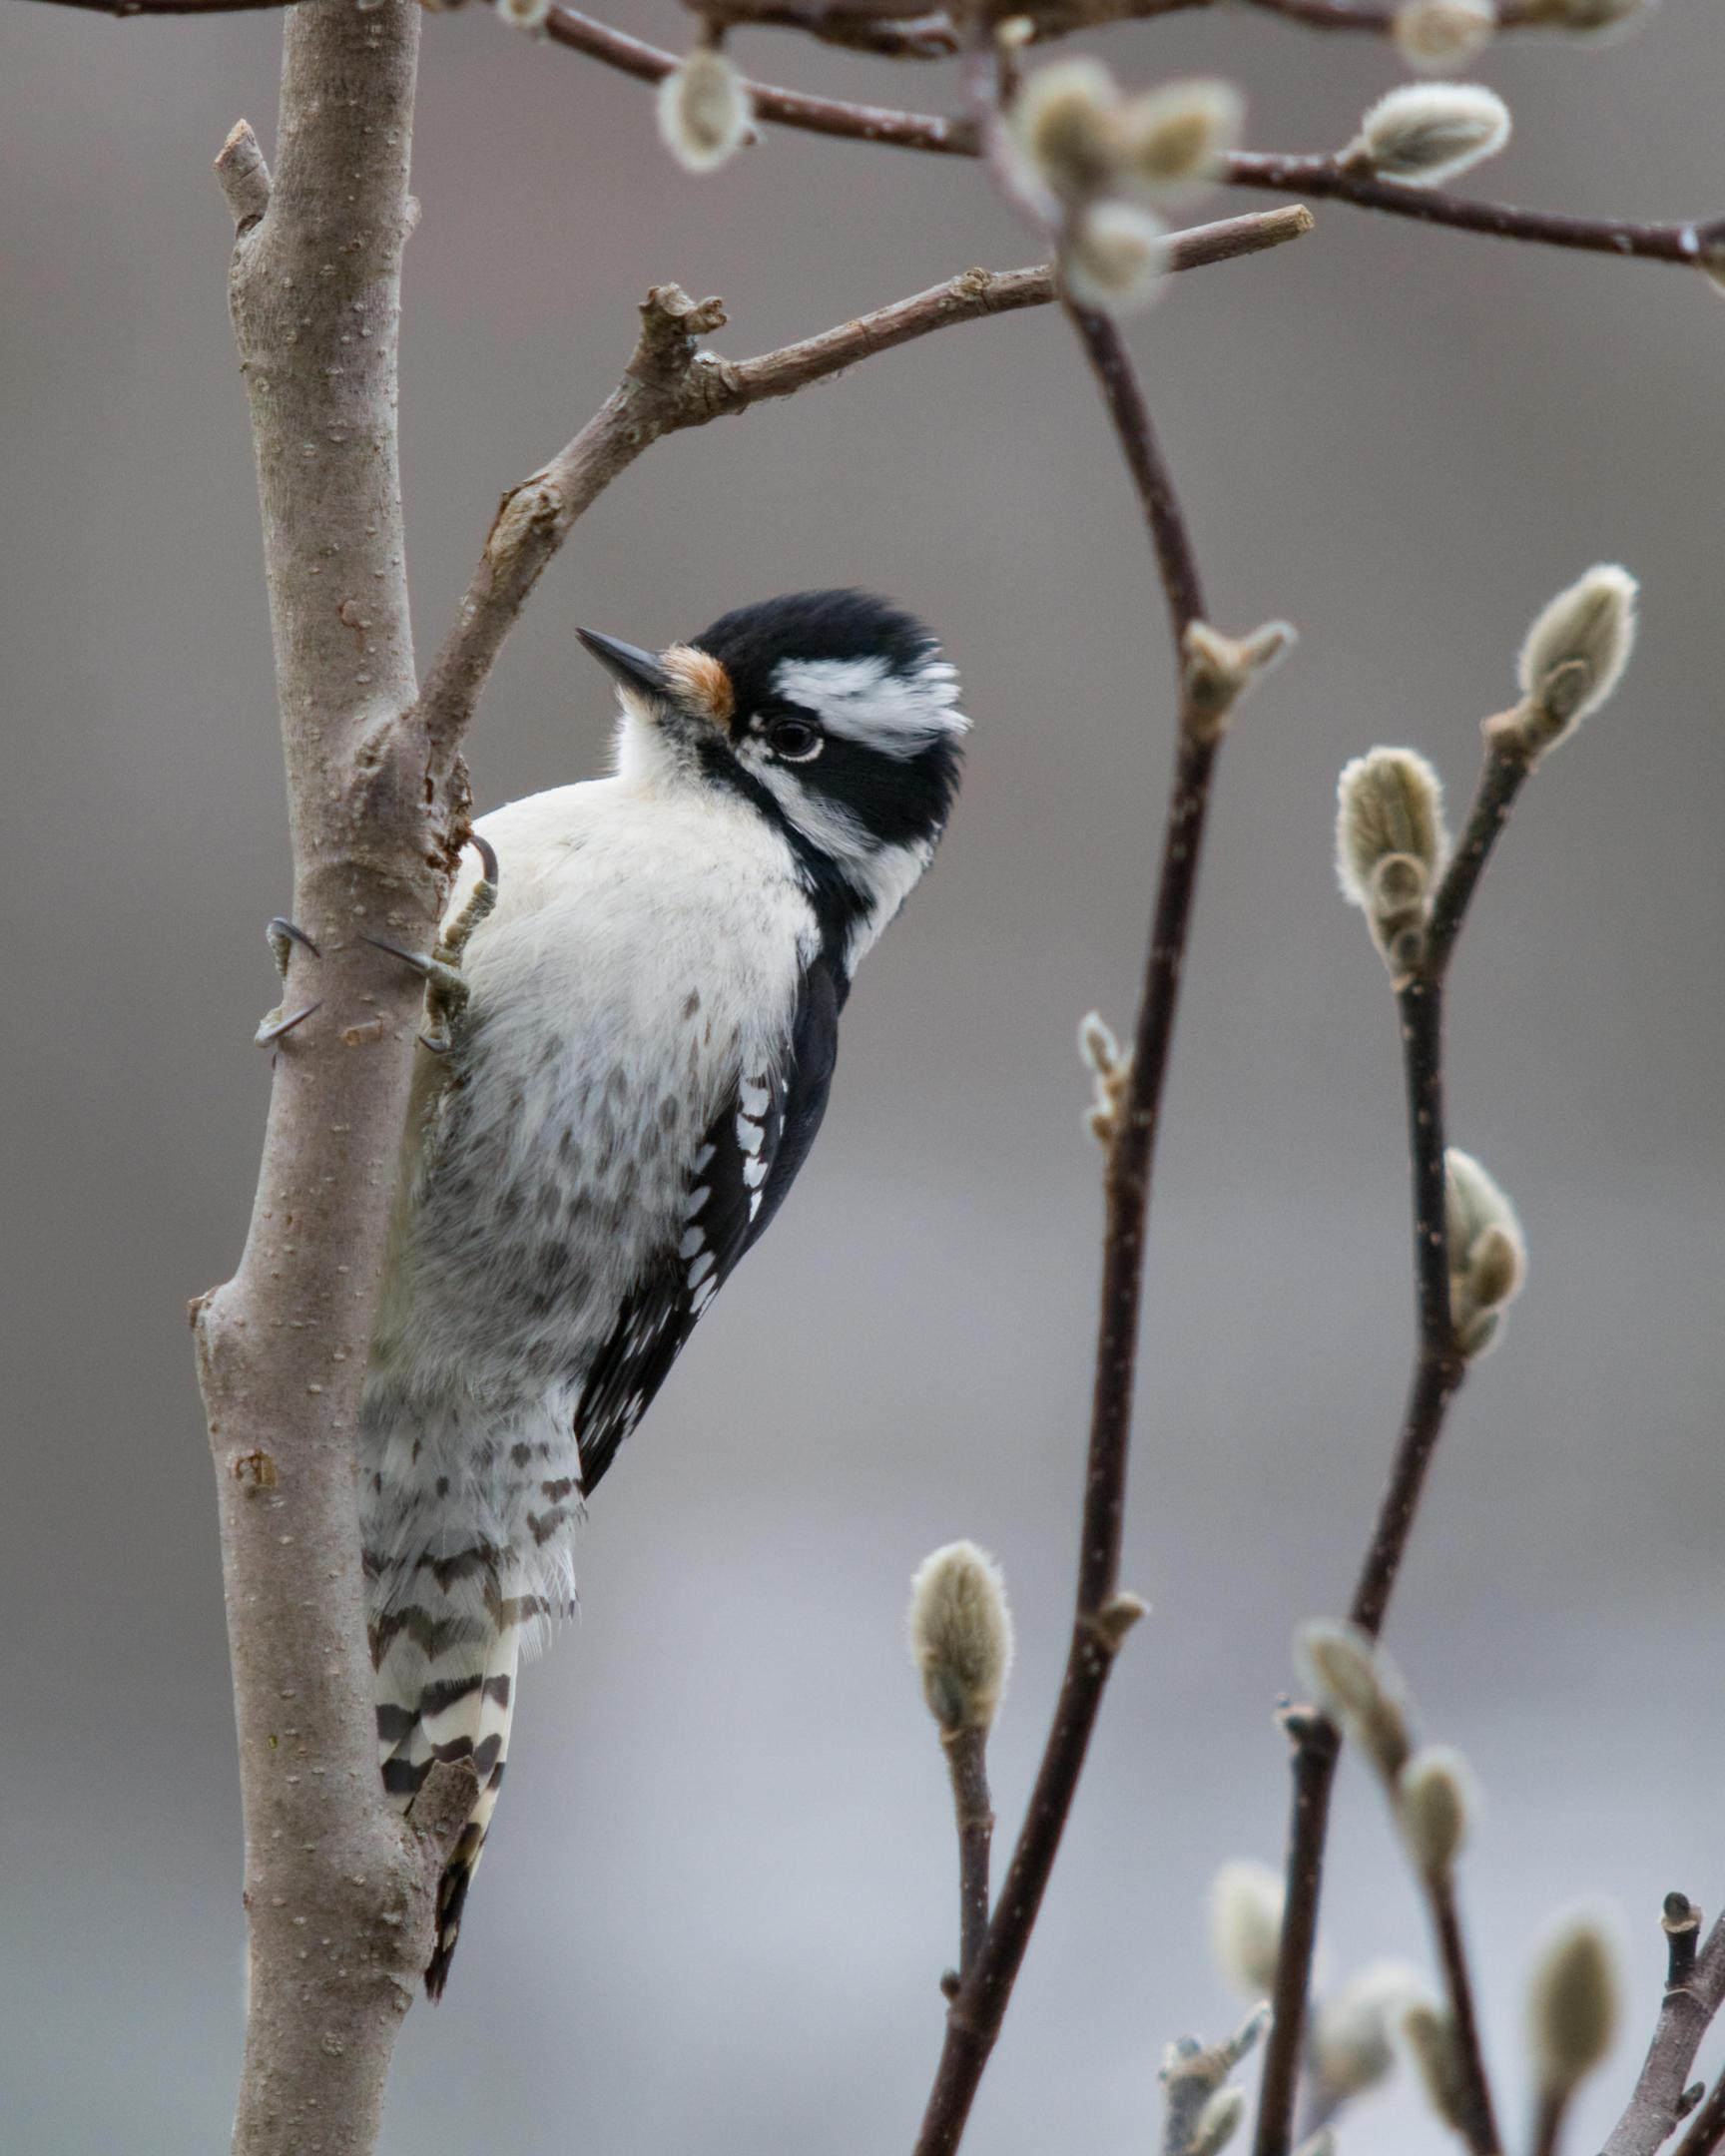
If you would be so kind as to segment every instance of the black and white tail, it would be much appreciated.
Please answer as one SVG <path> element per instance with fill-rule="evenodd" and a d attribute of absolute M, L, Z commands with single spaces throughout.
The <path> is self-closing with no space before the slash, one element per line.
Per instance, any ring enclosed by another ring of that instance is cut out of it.
<path fill-rule="evenodd" d="M 471 1548 L 447 1559 L 368 1561 L 373 1583 L 371 1650 L 377 1674 L 377 1729 L 385 1790 L 407 1812 L 435 1762 L 469 1761 L 479 1784 L 478 1799 L 440 1881 L 436 1912 L 436 1942 L 424 1976 L 428 1996 L 440 1997 L 458 1935 L 466 1893 L 478 1864 L 503 1779 L 523 1624 L 545 1614 L 543 1601 L 511 1593 L 509 1552 Z"/>

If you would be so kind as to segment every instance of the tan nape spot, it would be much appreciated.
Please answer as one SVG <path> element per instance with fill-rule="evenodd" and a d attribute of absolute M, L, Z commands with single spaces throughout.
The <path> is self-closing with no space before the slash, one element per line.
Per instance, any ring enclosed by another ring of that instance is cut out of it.
<path fill-rule="evenodd" d="M 735 696 L 732 681 L 724 664 L 711 655 L 691 646 L 674 645 L 662 654 L 661 664 L 666 674 L 696 708 L 718 726 L 726 726 L 735 713 Z"/>

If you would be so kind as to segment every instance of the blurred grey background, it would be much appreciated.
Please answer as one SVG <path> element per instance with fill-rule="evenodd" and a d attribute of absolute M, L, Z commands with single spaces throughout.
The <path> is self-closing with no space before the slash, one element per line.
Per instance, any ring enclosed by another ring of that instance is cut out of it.
<path fill-rule="evenodd" d="M 1602 1892 L 1621 1909 L 1631 2010 L 1596 2126 L 1626 2089 L 1657 1999 L 1659 1894 L 1723 1900 L 1720 1021 L 1725 301 L 1688 271 L 1476 241 L 1320 205 L 1317 236 L 1274 257 L 1185 277 L 1132 332 L 1226 628 L 1291 616 L 1302 648 L 1242 717 L 1223 772 L 1161 1157 L 1126 1577 L 1155 1607 L 1119 1670 L 1052 1892 L 967 2144 L 981 2156 L 1151 2149 L 1161 2043 L 1234 2012 L 1203 1946 L 1206 1882 L 1231 1854 L 1280 1855 L 1285 1769 L 1270 1717 L 1295 1619 L 1343 1603 L 1378 1493 L 1406 1376 L 1410 1303 L 1396 1034 L 1383 972 L 1329 865 L 1335 770 L 1375 740 L 1418 742 L 1463 798 L 1532 611 L 1595 558 L 1626 560 L 1646 584 L 1643 645 L 1618 701 L 1540 776 L 1489 875 L 1458 964 L 1452 1015 L 1452 1131 L 1519 1199 L 1534 1253 L 1531 1289 L 1456 1411 L 1391 1630 L 1432 1732 L 1467 1748 L 1489 1798 L 1466 1888 L 1508 2116 L 1524 2117 L 1519 1992 L 1533 1932 L 1553 1906 Z M 511 643 L 469 749 L 482 804 L 599 769 L 609 702 L 571 627 L 666 642 L 737 602 L 818 581 L 878 584 L 940 625 L 977 717 L 966 793 L 939 865 L 860 984 L 827 1133 L 783 1223 L 720 1304 L 599 1500 L 585 1543 L 583 1623 L 525 1680 L 508 1792 L 446 2005 L 407 2025 L 385 2147 L 396 2155 L 904 2150 L 935 2058 L 954 1898 L 945 1778 L 899 1637 L 907 1575 L 931 1544 L 970 1533 L 1007 1565 L 1022 1647 L 994 1764 L 1004 1835 L 1017 1820 L 1065 1646 L 1097 1264 L 1098 1195 L 1073 1028 L 1087 1006 L 1129 1017 L 1170 746 L 1164 623 L 1131 499 L 1068 331 L 1045 313 L 948 331 L 795 400 L 657 447 L 582 524 Z M 7 1332 L 0 2144 L 31 2156 L 224 2147 L 240 2040 L 240 1850 L 214 1508 L 183 1310 L 238 1254 L 269 1078 L 249 1033 L 274 991 L 261 928 L 288 886 L 251 450 L 224 306 L 229 224 L 208 164 L 240 114 L 272 139 L 279 22 L 121 23 L 17 4 L 0 21 L 0 630 L 5 704 Z M 641 88 L 473 11 L 427 24 L 402 365 L 405 474 L 420 653 L 433 650 L 504 486 L 543 459 L 612 386 L 652 279 L 727 295 L 726 351 L 762 349 L 961 270 L 1035 254 L 971 166 L 778 134 L 708 182 L 671 168 Z M 1514 107 L 1517 139 L 1477 191 L 1599 215 L 1725 212 L 1717 107 L 1725 27 L 1712 0 L 1674 0 L 1620 49 L 1507 43 L 1479 67 Z M 1109 37 L 1128 80 L 1213 67 L 1247 86 L 1256 147 L 1330 149 L 1401 72 L 1385 50 L 1230 11 Z M 1425 1945 L 1376 1793 L 1346 1771 L 1326 1928 L 1330 1968 Z M 768 79 L 938 108 L 956 96 L 946 69 L 885 68 L 756 33 L 739 50 Z M 1410 2097 L 1361 2111 L 1350 2148 L 1444 2147 Z M 659 0 L 619 19 L 676 44 L 687 19 Z"/>

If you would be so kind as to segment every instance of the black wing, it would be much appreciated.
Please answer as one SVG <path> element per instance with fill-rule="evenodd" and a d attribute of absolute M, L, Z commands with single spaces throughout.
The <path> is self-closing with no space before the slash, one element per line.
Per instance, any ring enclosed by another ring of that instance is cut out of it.
<path fill-rule="evenodd" d="M 780 1074 L 745 1078 L 710 1126 L 697 1153 L 681 1243 L 658 1256 L 627 1297 L 611 1335 L 589 1373 L 575 1414 L 583 1491 L 589 1497 L 661 1385 L 702 1313 L 741 1258 L 768 1228 L 808 1154 L 825 1113 L 836 1055 L 841 996 L 834 973 L 819 959 L 803 976 L 789 1051 Z"/>

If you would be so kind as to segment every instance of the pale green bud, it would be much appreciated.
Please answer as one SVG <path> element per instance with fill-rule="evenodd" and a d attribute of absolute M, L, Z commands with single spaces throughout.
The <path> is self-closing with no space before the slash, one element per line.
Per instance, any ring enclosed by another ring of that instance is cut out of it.
<path fill-rule="evenodd" d="M 1182 722 L 1196 738 L 1216 741 L 1225 730 L 1235 704 L 1286 656 L 1298 639 L 1291 623 L 1270 621 L 1241 639 L 1230 638 L 1200 619 L 1187 625 L 1182 642 Z"/>
<path fill-rule="evenodd" d="M 1013 1633 L 1002 1572 L 993 1560 L 969 1541 L 959 1541 L 932 1551 L 913 1576 L 907 1626 L 909 1650 L 921 1677 L 927 1706 L 944 1733 L 992 1727 L 1004 1691 L 1013 1658 Z"/>
<path fill-rule="evenodd" d="M 1599 564 L 1548 603 L 1530 628 L 1518 660 L 1518 678 L 1525 702 L 1516 716 L 1524 746 L 1535 756 L 1567 736 L 1611 695 L 1621 678 L 1634 644 L 1638 587 L 1635 578 L 1618 565 Z"/>
<path fill-rule="evenodd" d="M 1420 2001 L 1408 2008 L 1402 2019 L 1402 2033 L 1413 2058 L 1422 2086 L 1435 2112 L 1443 2123 L 1457 2131 L 1464 2131 L 1466 2104 L 1459 2052 L 1449 2015 L 1430 2001 Z"/>
<path fill-rule="evenodd" d="M 751 103 L 741 77 L 726 56 L 710 47 L 698 46 L 660 84 L 655 102 L 660 137 L 674 158 L 690 172 L 705 173 L 718 169 L 733 157 L 748 135 L 752 117 Z"/>
<path fill-rule="evenodd" d="M 1406 2011 L 1425 1992 L 1420 1976 L 1411 1964 L 1390 1959 L 1369 1963 L 1317 2008 L 1313 2034 L 1313 2057 L 1318 2077 L 1326 2093 L 1348 2099 L 1382 2083 L 1393 2072 L 1396 2062 L 1394 2036 Z"/>
<path fill-rule="evenodd" d="M 1498 1338 L 1502 1311 L 1524 1286 L 1527 1260 L 1523 1235 L 1513 1206 L 1496 1182 L 1472 1156 L 1452 1147 L 1445 1150 L 1445 1210 L 1448 1257 L 1450 1315 L 1461 1352 L 1472 1360 L 1485 1351 Z"/>
<path fill-rule="evenodd" d="M 1407 1763 L 1413 1749 L 1408 1727 L 1407 1694 L 1399 1674 L 1385 1650 L 1359 1626 L 1326 1620 L 1310 1620 L 1298 1628 L 1295 1637 L 1295 1662 L 1330 1719 L 1342 1723 L 1380 1774 L 1393 1784 Z"/>
<path fill-rule="evenodd" d="M 1436 1886 L 1449 1880 L 1455 1860 L 1464 1845 L 1476 1803 L 1474 1779 L 1465 1758 L 1452 1746 L 1433 1745 L 1419 1749 L 1404 1769 L 1396 1787 L 1397 1812 L 1411 1860 L 1422 1877 Z"/>
<path fill-rule="evenodd" d="M 1510 137 L 1510 112 L 1496 93 L 1480 85 L 1436 84 L 1404 86 L 1388 93 L 1364 114 L 1359 135 L 1340 158 L 1348 169 L 1411 186 L 1433 186 L 1456 176 L 1501 151 Z"/>
<path fill-rule="evenodd" d="M 1470 62 L 1486 47 L 1496 26 L 1497 16 L 1493 0 L 1404 0 L 1394 18 L 1393 35 L 1400 54 L 1409 65 L 1423 71 L 1438 72 Z"/>
<path fill-rule="evenodd" d="M 1244 100 L 1232 84 L 1211 78 L 1170 83 L 1129 101 L 1120 113 L 1120 179 L 1172 200 L 1187 199 L 1222 179 L 1226 159 L 1239 143 L 1244 123 Z"/>
<path fill-rule="evenodd" d="M 1157 296 L 1165 279 L 1168 259 L 1167 230 L 1162 220 L 1148 211 L 1120 200 L 1091 202 L 1076 214 L 1060 264 L 1062 278 L 1077 304 L 1116 316 L 1139 311 Z"/>
<path fill-rule="evenodd" d="M 495 11 L 500 20 L 518 29 L 532 33 L 542 29 L 550 13 L 551 0 L 495 0 Z M 445 8 L 452 4 L 452 0 L 440 0 L 440 5 Z"/>
<path fill-rule="evenodd" d="M 1213 1880 L 1210 1896 L 1210 1931 L 1213 1956 L 1222 1974 L 1240 1996 L 1260 2001 L 1274 1990 L 1286 1890 L 1282 1877 L 1266 1865 L 1243 1858 L 1225 1863 Z"/>
<path fill-rule="evenodd" d="M 1346 765 L 1339 779 L 1336 841 L 1337 872 L 1345 896 L 1365 911 L 1378 946 L 1399 976 L 1417 963 L 1430 902 L 1449 853 L 1439 777 L 1427 759 L 1411 749 L 1379 747 Z"/>
<path fill-rule="evenodd" d="M 1080 203 L 1113 184 L 1122 153 L 1119 88 L 1110 70 L 1101 61 L 1075 56 L 1038 69 L 1028 77 L 1009 111 L 1009 136 L 1016 151 L 1034 177 L 1065 203 Z"/>
<path fill-rule="evenodd" d="M 1217 2156 L 1231 2142 L 1246 2114 L 1248 2099 L 1244 2090 L 1233 2085 L 1217 2090 L 1208 2100 L 1198 2118 L 1188 2149 L 1188 2156 Z"/>
<path fill-rule="evenodd" d="M 1540 2087 L 1548 2096 L 1565 2096 L 1602 2062 L 1614 2042 L 1618 2017 L 1618 1990 L 1613 1949 L 1609 1937 L 1597 1918 L 1580 1912 L 1558 1920 L 1545 1937 L 1530 1976 L 1527 2007 L 1530 2043 Z"/>

